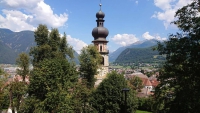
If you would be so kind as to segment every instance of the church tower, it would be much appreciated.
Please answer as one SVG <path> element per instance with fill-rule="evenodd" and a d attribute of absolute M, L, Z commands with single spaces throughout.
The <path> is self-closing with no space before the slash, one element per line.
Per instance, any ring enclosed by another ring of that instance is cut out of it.
<path fill-rule="evenodd" d="M 98 70 L 99 74 L 95 77 L 97 77 L 97 84 L 103 80 L 106 76 L 108 72 L 109 62 L 108 56 L 109 52 L 107 46 L 108 41 L 106 39 L 107 35 L 108 37 L 109 31 L 104 26 L 104 21 L 105 21 L 104 19 L 105 15 L 101 10 L 101 5 L 100 3 L 100 8 L 99 12 L 96 13 L 96 19 L 97 17 L 96 23 L 97 21 L 97 27 L 94 28 L 92 32 L 92 36 L 94 37 L 93 43 L 97 48 L 102 57 L 102 65 L 101 69 Z"/>

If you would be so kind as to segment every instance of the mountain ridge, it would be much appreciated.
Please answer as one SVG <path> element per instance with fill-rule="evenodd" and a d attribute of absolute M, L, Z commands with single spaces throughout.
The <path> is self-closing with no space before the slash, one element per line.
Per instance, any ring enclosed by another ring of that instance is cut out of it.
<path fill-rule="evenodd" d="M 30 48 L 35 46 L 36 44 L 35 42 L 34 31 L 31 31 L 27 30 L 18 32 L 14 32 L 8 29 L 0 28 L 0 63 L 9 64 L 15 64 L 16 59 L 18 55 L 19 54 L 23 52 L 27 53 L 28 54 L 30 50 Z M 75 59 L 73 60 L 77 63 L 79 63 L 78 60 L 78 54 L 74 49 L 74 53 Z"/>
<path fill-rule="evenodd" d="M 109 57 L 110 62 L 114 62 L 117 58 L 125 49 L 130 48 L 147 48 L 153 46 L 155 46 L 157 44 L 158 40 L 152 39 L 151 40 L 147 40 L 141 41 L 136 42 L 127 46 L 121 47 L 119 48 L 115 51 L 110 54 Z"/>
<path fill-rule="evenodd" d="M 138 62 L 143 63 L 159 63 L 164 61 L 165 60 L 165 56 L 163 55 L 159 55 L 159 52 L 156 50 L 152 50 L 154 49 L 152 48 L 156 46 L 151 46 L 152 47 L 144 48 L 128 48 L 123 51 L 117 58 L 114 63 L 122 64 L 125 63 L 140 63 Z"/>

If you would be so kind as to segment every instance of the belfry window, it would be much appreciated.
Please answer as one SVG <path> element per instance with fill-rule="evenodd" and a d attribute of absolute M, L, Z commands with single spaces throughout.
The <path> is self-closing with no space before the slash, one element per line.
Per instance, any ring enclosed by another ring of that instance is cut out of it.
<path fill-rule="evenodd" d="M 104 57 L 102 57 L 102 61 L 101 64 L 104 65 Z"/>
<path fill-rule="evenodd" d="M 100 52 L 102 52 L 102 44 L 100 47 Z"/>

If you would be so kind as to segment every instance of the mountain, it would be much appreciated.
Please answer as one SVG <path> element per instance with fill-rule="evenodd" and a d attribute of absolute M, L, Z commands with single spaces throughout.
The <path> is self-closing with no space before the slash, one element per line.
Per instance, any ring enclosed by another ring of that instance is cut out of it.
<path fill-rule="evenodd" d="M 6 45 L 4 43 L 0 42 L 0 63 L 7 64 L 13 64 L 14 63 L 16 58 L 17 58 L 17 53 Z"/>
<path fill-rule="evenodd" d="M 139 62 L 142 63 L 146 63 L 161 62 L 165 60 L 165 56 L 159 55 L 158 51 L 154 51 L 153 52 L 152 47 L 148 47 L 150 48 L 128 48 L 123 51 L 117 58 L 115 61 L 115 63 L 135 63 Z"/>
<path fill-rule="evenodd" d="M 28 53 L 31 47 L 35 45 L 34 38 L 34 32 L 32 31 L 28 31 L 14 32 L 8 29 L 0 28 L 0 63 L 11 64 L 15 64 L 16 59 L 19 53 L 24 52 Z"/>
<path fill-rule="evenodd" d="M 16 59 L 18 56 L 18 54 L 22 52 L 29 53 L 31 47 L 34 47 L 36 44 L 34 40 L 35 40 L 34 36 L 34 32 L 32 31 L 28 31 L 14 32 L 8 29 L 0 28 L 0 63 L 9 64 L 15 64 L 16 60 Z M 74 60 L 77 64 L 78 62 L 78 56 L 79 56 L 77 52 L 75 50 L 74 54 L 75 58 Z"/>
<path fill-rule="evenodd" d="M 3 43 L 10 48 L 16 52 L 16 53 L 27 52 L 30 50 L 30 47 L 35 46 L 34 37 L 34 32 L 32 31 L 25 31 L 17 32 L 13 32 L 7 29 L 2 29 L 1 27 L 0 32 L 0 39 L 2 43 Z"/>
<path fill-rule="evenodd" d="M 118 48 L 117 50 L 112 53 L 109 54 L 109 62 L 114 62 L 117 58 L 125 49 L 130 48 L 147 48 L 153 46 L 157 44 L 158 40 L 153 39 L 151 40 L 139 41 L 127 46 Z"/>

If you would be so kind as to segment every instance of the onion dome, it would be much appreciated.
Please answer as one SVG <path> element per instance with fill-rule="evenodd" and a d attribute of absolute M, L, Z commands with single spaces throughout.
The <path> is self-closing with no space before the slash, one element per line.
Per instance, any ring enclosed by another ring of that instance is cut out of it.
<path fill-rule="evenodd" d="M 102 20 L 105 16 L 105 15 L 100 9 L 100 11 L 96 13 L 96 18 L 102 18 Z"/>
<path fill-rule="evenodd" d="M 109 32 L 107 28 L 103 27 L 95 27 L 92 32 L 92 35 L 95 39 L 100 38 L 106 38 L 108 36 Z"/>
<path fill-rule="evenodd" d="M 101 6 L 102 6 L 100 3 L 100 9 L 96 14 L 96 19 L 97 17 L 96 23 L 97 21 L 97 27 L 95 27 L 92 31 L 92 35 L 96 41 L 106 41 L 106 37 L 107 37 L 109 33 L 108 29 L 104 27 L 104 22 L 103 17 L 104 19 L 105 15 L 101 10 Z"/>

